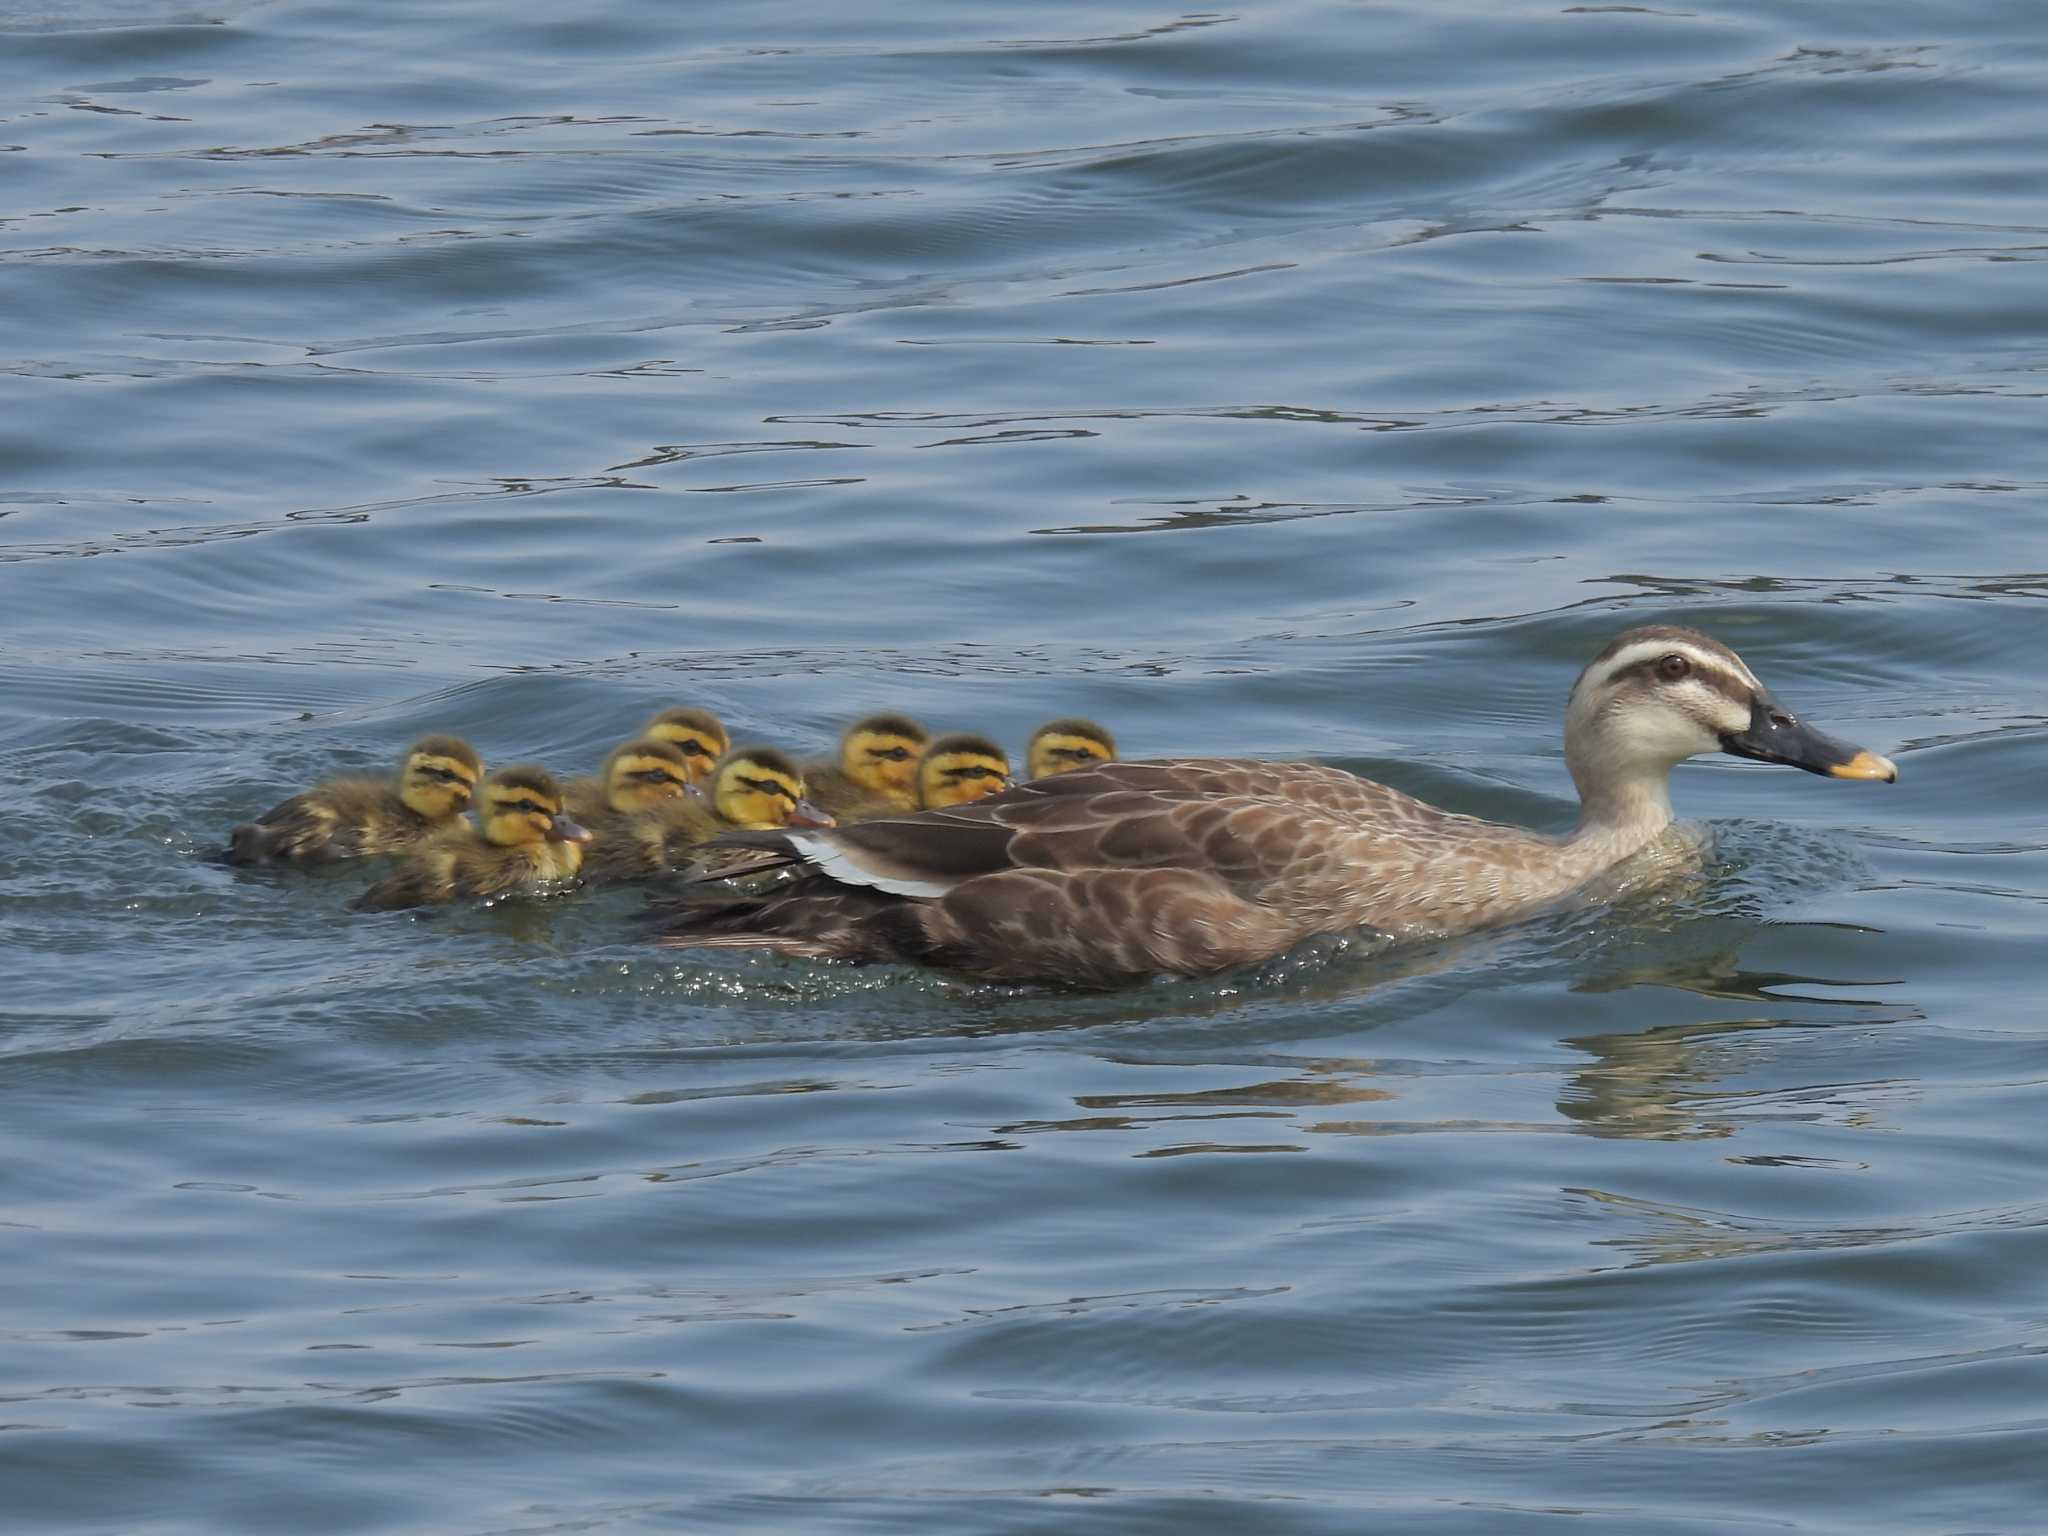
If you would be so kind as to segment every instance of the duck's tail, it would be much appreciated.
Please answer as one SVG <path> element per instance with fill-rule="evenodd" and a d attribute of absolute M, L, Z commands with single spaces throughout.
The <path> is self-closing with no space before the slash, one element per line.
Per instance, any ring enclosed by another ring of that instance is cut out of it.
<path fill-rule="evenodd" d="M 842 885 L 818 874 L 786 872 L 793 861 L 765 857 L 740 870 L 710 873 L 688 882 L 678 894 L 651 900 L 640 924 L 643 934 L 662 948 L 759 948 L 792 956 L 864 964 L 916 959 L 924 947 L 912 903 L 890 893 Z"/>

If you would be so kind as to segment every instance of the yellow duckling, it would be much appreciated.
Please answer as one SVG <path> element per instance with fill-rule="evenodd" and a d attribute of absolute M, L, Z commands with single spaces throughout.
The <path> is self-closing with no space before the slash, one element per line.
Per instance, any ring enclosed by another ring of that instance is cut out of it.
<path fill-rule="evenodd" d="M 893 713 L 877 713 L 856 721 L 842 736 L 837 760 L 807 764 L 804 774 L 810 793 L 819 806 L 843 822 L 919 808 L 918 765 L 929 743 L 929 732 L 913 718 Z"/>
<path fill-rule="evenodd" d="M 418 851 L 394 874 L 373 886 L 351 905 L 361 911 L 388 910 L 494 896 L 527 887 L 576 878 L 590 833 L 565 814 L 562 791 L 553 776 L 538 766 L 521 765 L 498 770 L 485 780 L 478 799 L 479 829 L 461 822 Z"/>
<path fill-rule="evenodd" d="M 953 733 L 930 742 L 918 767 L 919 808 L 932 809 L 963 804 L 1011 788 L 1013 781 L 1006 752 L 990 738 L 972 733 Z"/>
<path fill-rule="evenodd" d="M 642 727 L 641 735 L 674 745 L 689 762 L 691 783 L 700 783 L 708 779 L 714 763 L 730 749 L 731 744 L 725 726 L 710 711 L 689 707 L 676 707 L 657 713 Z"/>
<path fill-rule="evenodd" d="M 736 748 L 715 766 L 708 795 L 701 787 L 685 798 L 664 804 L 651 818 L 659 826 L 666 865 L 679 868 L 695 859 L 709 840 L 726 833 L 748 830 L 775 830 L 790 827 L 831 827 L 836 819 L 807 796 L 804 776 L 795 761 L 783 751 L 766 745 Z"/>
<path fill-rule="evenodd" d="M 668 812 L 680 802 L 702 803 L 692 788 L 694 759 L 673 743 L 647 735 L 621 745 L 608 756 L 598 776 L 575 781 L 567 788 L 568 813 L 591 832 L 591 841 L 584 854 L 583 874 L 593 881 L 625 879 L 655 875 L 667 867 Z"/>
<path fill-rule="evenodd" d="M 726 730 L 720 721 L 707 711 L 686 706 L 665 710 L 650 718 L 633 740 L 637 742 L 650 739 L 673 747 L 685 757 L 686 783 L 697 785 L 709 777 L 713 764 L 730 748 Z M 590 826 L 612 806 L 611 789 L 607 776 L 614 764 L 610 757 L 597 775 L 578 776 L 566 785 L 567 805 L 572 816 Z"/>
<path fill-rule="evenodd" d="M 1026 753 L 1028 778 L 1035 779 L 1115 760 L 1117 753 L 1114 737 L 1103 727 L 1087 719 L 1069 717 L 1053 720 L 1039 727 L 1029 740 Z"/>
<path fill-rule="evenodd" d="M 332 780 L 285 800 L 255 820 L 232 828 L 224 857 L 231 864 L 251 865 L 274 861 L 319 864 L 357 857 L 408 852 L 460 821 L 482 772 L 482 762 L 472 747 L 455 737 L 428 736 L 412 744 L 394 778 L 355 777 Z"/>

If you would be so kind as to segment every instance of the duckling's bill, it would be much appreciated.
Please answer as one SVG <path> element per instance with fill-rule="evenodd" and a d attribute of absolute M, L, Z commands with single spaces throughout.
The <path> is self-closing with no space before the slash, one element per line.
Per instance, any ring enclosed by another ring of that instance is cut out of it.
<path fill-rule="evenodd" d="M 586 844 L 592 841 L 593 835 L 590 830 L 563 814 L 557 814 L 552 818 L 547 835 L 548 841 L 553 841 Z"/>
<path fill-rule="evenodd" d="M 1750 723 L 1746 729 L 1720 738 L 1723 752 L 1759 761 L 1796 767 L 1815 774 L 1851 780 L 1896 782 L 1898 770 L 1891 760 L 1870 750 L 1827 735 L 1787 712 L 1768 691 L 1759 690 L 1753 703 Z"/>

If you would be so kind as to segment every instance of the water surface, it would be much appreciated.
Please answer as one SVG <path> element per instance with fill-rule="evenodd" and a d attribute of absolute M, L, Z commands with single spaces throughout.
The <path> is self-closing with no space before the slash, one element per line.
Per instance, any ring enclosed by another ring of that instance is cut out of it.
<path fill-rule="evenodd" d="M 535 7 L 0 2 L 0 879 L 10 983 L 0 1005 L 0 1234 L 10 1279 L 0 1366 L 0 1482 L 23 1529 L 175 1533 L 905 1530 L 1855 1532 L 2036 1531 L 2048 1483 L 2040 949 L 2048 876 L 2048 590 L 2043 30 L 2033 8 L 1285 4 L 1201 14 L 1133 5 Z M 1715 839 L 1701 879 L 1395 956 L 1320 944 L 1254 974 L 1087 998 L 636 946 L 629 892 L 412 918 L 349 915 L 362 876 L 237 874 L 207 861 L 222 830 L 317 776 L 380 764 L 430 728 L 576 772 L 654 708 L 689 701 L 806 751 L 871 706 L 1021 738 L 1050 714 L 1098 715 L 1137 753 L 1314 755 L 1474 812 L 1555 828 L 1571 816 L 1557 723 L 1573 671 L 1622 626 L 1673 619 L 1711 628 L 1802 713 L 1899 759 L 1898 786 L 1844 785 L 1725 759 L 1680 770 L 1677 800 Z"/>

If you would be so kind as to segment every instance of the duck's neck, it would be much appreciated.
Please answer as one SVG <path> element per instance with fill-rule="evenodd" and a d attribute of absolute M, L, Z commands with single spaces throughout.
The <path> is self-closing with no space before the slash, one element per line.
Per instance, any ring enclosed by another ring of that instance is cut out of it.
<path fill-rule="evenodd" d="M 1668 770 L 1621 779 L 1580 772 L 1578 764 L 1573 764 L 1574 778 L 1581 792 L 1580 818 L 1563 844 L 1567 863 L 1587 875 L 1627 857 L 1656 838 L 1674 819 L 1668 791 Z"/>

